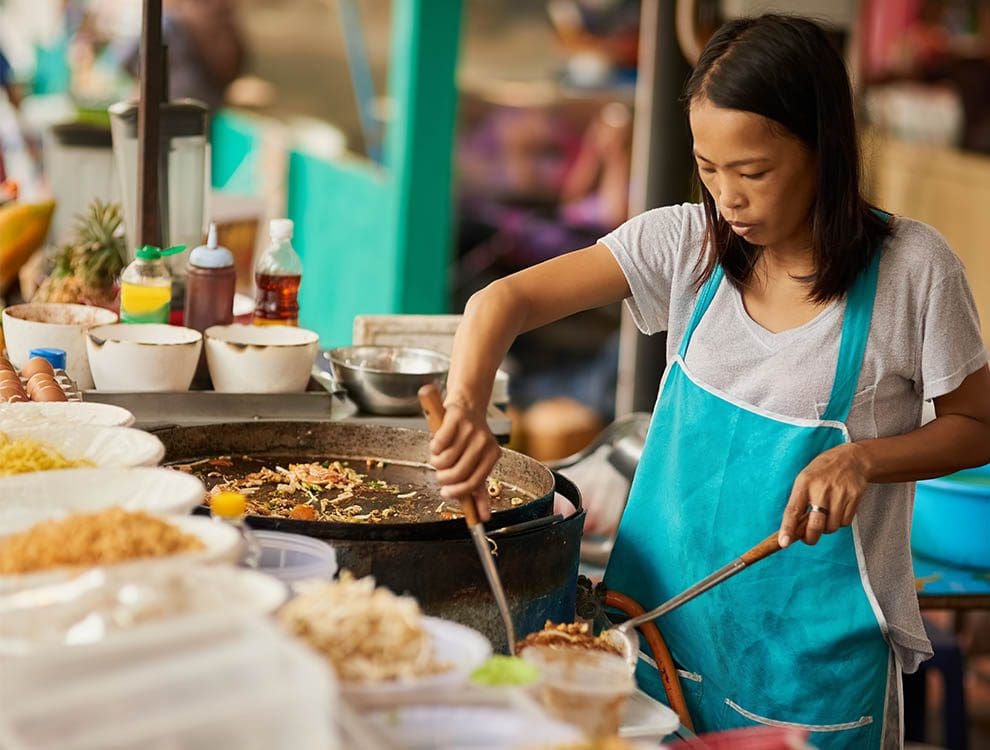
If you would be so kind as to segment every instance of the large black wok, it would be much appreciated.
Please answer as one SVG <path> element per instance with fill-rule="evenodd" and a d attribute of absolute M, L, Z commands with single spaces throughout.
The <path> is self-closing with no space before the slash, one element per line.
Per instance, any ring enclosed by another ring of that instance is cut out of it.
<path fill-rule="evenodd" d="M 327 540 L 335 548 L 340 566 L 358 576 L 371 575 L 395 592 L 415 595 L 426 614 L 444 617 L 472 626 L 488 636 L 496 649 L 505 650 L 505 633 L 464 520 L 457 519 L 388 524 L 319 522 L 252 516 L 248 520 L 252 527 L 298 533 Z M 577 574 L 584 516 L 577 487 L 532 459 L 510 451 L 505 451 L 492 476 L 529 493 L 526 504 L 496 512 L 486 528 L 497 549 L 496 560 L 519 637 L 541 628 L 547 619 L 565 623 L 574 619 Z M 324 422 L 265 422 L 169 428 L 156 433 L 166 446 L 166 463 L 184 463 L 211 456 L 270 454 L 306 458 L 346 458 L 356 461 L 367 459 L 420 463 L 423 482 L 433 482 L 430 468 L 422 464 L 428 453 L 429 433 L 390 427 Z M 567 497 L 579 512 L 566 519 L 552 515 L 554 490 Z"/>
<path fill-rule="evenodd" d="M 251 527 L 303 534 L 320 538 L 397 540 L 412 539 L 468 538 L 468 532 L 462 517 L 442 518 L 435 511 L 443 501 L 432 468 L 427 465 L 429 435 L 424 432 L 400 428 L 325 422 L 269 422 L 170 428 L 155 433 L 166 445 L 165 464 L 189 466 L 209 485 L 215 480 L 206 475 L 250 472 L 258 467 L 242 468 L 240 457 L 247 456 L 261 461 L 270 456 L 272 465 L 316 461 L 344 460 L 376 479 L 402 484 L 403 490 L 413 486 L 419 490 L 416 500 L 401 500 L 379 492 L 353 501 L 380 508 L 391 501 L 404 509 L 397 521 L 362 523 L 334 521 L 307 521 L 271 516 L 249 516 Z M 497 529 L 550 515 L 555 481 L 550 471 L 537 461 L 506 449 L 491 477 L 506 485 L 486 528 Z M 230 456 L 237 465 L 226 468 L 199 462 L 203 459 Z M 519 506 L 510 505 L 510 497 L 523 501 Z M 457 503 L 444 503 L 445 507 L 457 508 Z"/>

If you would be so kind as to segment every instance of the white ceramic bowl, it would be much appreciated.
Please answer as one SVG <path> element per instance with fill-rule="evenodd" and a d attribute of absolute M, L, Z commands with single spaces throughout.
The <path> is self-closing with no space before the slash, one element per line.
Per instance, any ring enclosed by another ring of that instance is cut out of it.
<path fill-rule="evenodd" d="M 118 324 L 93 328 L 88 331 L 87 346 L 93 377 L 97 390 L 127 392 L 171 392 L 188 390 L 194 376 L 202 347 L 202 334 L 192 329 L 160 324 Z"/>
<path fill-rule="evenodd" d="M 285 393 L 305 390 L 317 355 L 320 337 L 315 332 L 291 326 L 265 326 L 231 325 L 210 327 L 205 333 L 206 356 L 214 389 L 219 392 L 252 393 Z"/>
<path fill-rule="evenodd" d="M 36 348 L 60 348 L 66 351 L 66 370 L 69 377 L 84 391 L 94 387 L 88 359 L 85 331 L 92 327 L 115 323 L 119 319 L 114 312 L 101 308 L 81 305 L 49 303 L 43 304 L 30 303 L 8 307 L 2 313 L 3 329 L 8 355 L 12 364 L 19 369 L 27 363 L 30 350 Z"/>

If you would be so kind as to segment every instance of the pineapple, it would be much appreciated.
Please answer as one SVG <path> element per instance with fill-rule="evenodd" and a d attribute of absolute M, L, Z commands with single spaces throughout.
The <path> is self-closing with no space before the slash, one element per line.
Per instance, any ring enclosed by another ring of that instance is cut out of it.
<path fill-rule="evenodd" d="M 78 216 L 72 242 L 59 249 L 54 259 L 54 267 L 32 299 L 36 302 L 53 302 L 76 303 L 111 307 L 115 301 L 117 280 L 125 264 L 126 241 L 124 236 L 122 211 L 119 205 L 96 200 L 91 204 L 87 214 Z"/>

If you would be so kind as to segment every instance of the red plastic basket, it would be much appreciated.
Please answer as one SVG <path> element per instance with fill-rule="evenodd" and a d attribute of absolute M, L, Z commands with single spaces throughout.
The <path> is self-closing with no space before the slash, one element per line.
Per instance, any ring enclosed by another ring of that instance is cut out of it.
<path fill-rule="evenodd" d="M 807 744 L 807 732 L 795 729 L 768 727 L 753 727 L 706 734 L 693 739 L 681 740 L 669 746 L 671 750 L 810 750 L 811 746 Z"/>

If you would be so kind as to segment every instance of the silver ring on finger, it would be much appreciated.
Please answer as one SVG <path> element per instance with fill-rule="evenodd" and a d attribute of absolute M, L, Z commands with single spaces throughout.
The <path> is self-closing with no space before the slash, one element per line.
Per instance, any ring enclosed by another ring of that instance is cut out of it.
<path fill-rule="evenodd" d="M 813 504 L 809 504 L 807 511 L 809 513 L 819 513 L 826 517 L 828 517 L 830 510 L 826 507 L 822 506 Z"/>

